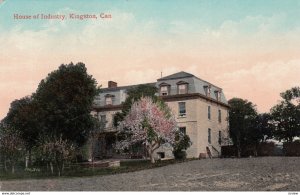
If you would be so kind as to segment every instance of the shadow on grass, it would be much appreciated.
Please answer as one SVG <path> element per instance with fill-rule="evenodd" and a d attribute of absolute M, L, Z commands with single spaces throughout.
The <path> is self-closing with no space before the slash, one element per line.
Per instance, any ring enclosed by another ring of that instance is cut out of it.
<path fill-rule="evenodd" d="M 24 167 L 18 166 L 14 174 L 8 171 L 8 172 L 1 170 L 0 175 L 0 180 L 28 179 L 38 179 L 61 178 L 84 177 L 91 176 L 112 175 L 114 174 L 125 173 L 161 167 L 177 163 L 186 162 L 194 159 L 179 160 L 175 160 L 174 159 L 170 160 L 158 161 L 154 164 L 147 160 L 125 161 L 120 163 L 120 167 L 110 167 L 106 168 L 96 167 L 84 167 L 79 164 L 71 164 L 67 165 L 61 177 L 58 177 L 56 171 L 52 175 L 50 170 L 43 166 L 37 166 L 30 168 L 26 171 Z"/>

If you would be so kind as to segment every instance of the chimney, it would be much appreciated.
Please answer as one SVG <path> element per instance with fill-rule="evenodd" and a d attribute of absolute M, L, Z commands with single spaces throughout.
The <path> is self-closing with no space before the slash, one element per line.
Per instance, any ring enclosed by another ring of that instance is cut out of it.
<path fill-rule="evenodd" d="M 108 81 L 108 88 L 113 88 L 117 87 L 117 83 L 113 81 Z"/>

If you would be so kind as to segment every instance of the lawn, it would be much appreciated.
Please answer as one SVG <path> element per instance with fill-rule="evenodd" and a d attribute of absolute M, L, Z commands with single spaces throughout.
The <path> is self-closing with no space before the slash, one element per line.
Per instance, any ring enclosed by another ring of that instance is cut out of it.
<path fill-rule="evenodd" d="M 107 175 L 137 171 L 141 170 L 154 168 L 187 161 L 192 159 L 188 159 L 186 160 L 169 160 L 159 161 L 154 164 L 147 160 L 123 161 L 121 160 L 120 167 L 112 167 L 108 168 L 98 167 L 84 167 L 79 164 L 74 163 L 66 166 L 62 176 L 58 177 L 56 173 L 52 174 L 50 170 L 43 166 L 35 166 L 28 168 L 30 169 L 25 169 L 25 167 L 20 165 L 16 167 L 15 173 L 13 174 L 9 171 L 5 172 L 2 168 L 0 174 L 0 180 L 23 179 L 27 179 L 50 178 L 56 178 L 79 177 L 92 176 Z"/>

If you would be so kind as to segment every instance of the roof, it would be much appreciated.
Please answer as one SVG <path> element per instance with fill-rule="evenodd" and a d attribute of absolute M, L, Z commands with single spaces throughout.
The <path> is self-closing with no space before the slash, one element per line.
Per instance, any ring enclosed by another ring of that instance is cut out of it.
<path fill-rule="evenodd" d="M 140 85 L 148 85 L 155 86 L 156 83 L 145 83 L 143 84 L 133 85 L 123 86 L 117 87 L 107 88 L 103 88 L 102 87 L 101 92 L 109 92 L 121 90 L 127 90 L 131 88 L 136 87 Z"/>
<path fill-rule="evenodd" d="M 184 78 L 191 77 L 195 77 L 195 76 L 189 73 L 183 71 L 167 76 L 163 77 L 157 80 L 157 81 L 168 80 L 175 79 Z"/>
<path fill-rule="evenodd" d="M 197 77 L 192 74 L 182 71 L 181 72 L 175 73 L 171 75 L 163 77 L 159 79 L 156 80 L 159 81 L 170 80 L 184 78 L 194 77 L 206 83 L 215 87 L 219 89 L 221 89 L 221 88 L 213 84 L 212 84 L 209 82 L 199 78 L 200 77 Z"/>

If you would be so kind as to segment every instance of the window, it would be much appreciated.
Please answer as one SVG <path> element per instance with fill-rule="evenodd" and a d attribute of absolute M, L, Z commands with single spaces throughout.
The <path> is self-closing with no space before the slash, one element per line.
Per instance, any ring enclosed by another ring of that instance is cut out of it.
<path fill-rule="evenodd" d="M 106 105 L 112 105 L 112 97 L 110 96 L 105 98 Z"/>
<path fill-rule="evenodd" d="M 185 102 L 181 102 L 177 103 L 179 104 L 179 116 L 186 116 L 186 106 Z"/>
<path fill-rule="evenodd" d="M 211 86 L 205 85 L 207 86 L 202 86 L 204 87 L 205 95 L 209 97 L 211 96 Z"/>
<path fill-rule="evenodd" d="M 187 92 L 187 86 L 189 85 L 185 84 L 179 84 L 178 87 L 178 94 L 186 94 Z"/>
<path fill-rule="evenodd" d="M 160 94 L 163 96 L 165 96 L 169 94 L 168 92 L 169 90 L 168 91 L 168 86 L 161 86 L 160 89 Z"/>
<path fill-rule="evenodd" d="M 221 110 L 219 108 L 218 113 L 218 120 L 220 124 L 221 122 Z"/>
<path fill-rule="evenodd" d="M 215 90 L 215 94 L 216 98 L 217 101 L 221 101 L 221 90 Z"/>
<path fill-rule="evenodd" d="M 211 144 L 211 130 L 212 129 L 208 128 L 208 143 Z"/>
<path fill-rule="evenodd" d="M 100 120 L 101 126 L 106 127 L 106 123 L 107 123 L 106 119 L 106 115 L 100 115 Z"/>
<path fill-rule="evenodd" d="M 208 118 L 210 121 L 211 117 L 211 108 L 212 107 L 208 106 Z"/>
<path fill-rule="evenodd" d="M 222 142 L 222 135 L 220 130 L 219 132 L 219 135 L 218 142 L 220 146 Z"/>
<path fill-rule="evenodd" d="M 186 135 L 186 127 L 179 127 L 179 131 L 184 135 Z"/>

